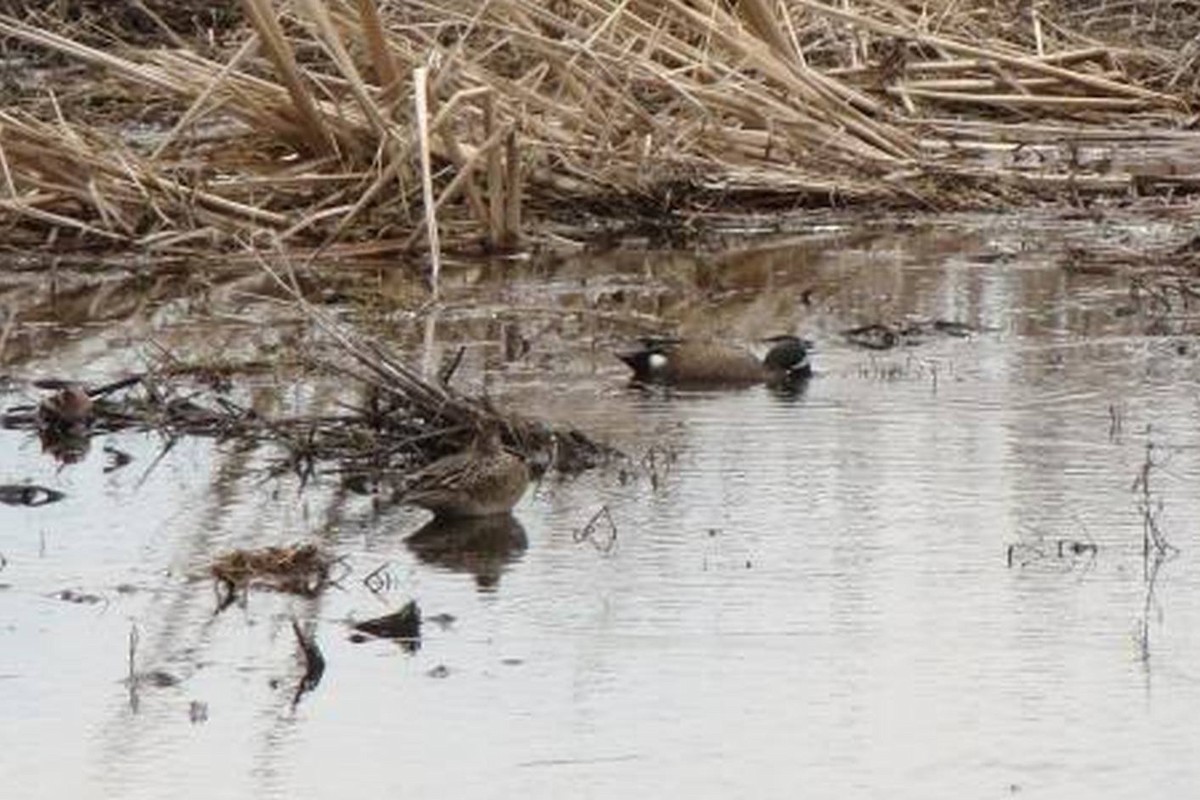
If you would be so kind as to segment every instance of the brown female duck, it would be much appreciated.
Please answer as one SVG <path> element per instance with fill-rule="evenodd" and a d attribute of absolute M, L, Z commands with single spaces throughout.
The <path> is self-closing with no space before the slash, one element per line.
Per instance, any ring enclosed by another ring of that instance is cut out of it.
<path fill-rule="evenodd" d="M 78 385 L 71 384 L 65 386 L 55 393 L 41 401 L 37 410 L 39 426 L 44 430 L 54 430 L 60 432 L 83 432 L 92 421 L 94 408 L 92 399 L 86 389 Z"/>
<path fill-rule="evenodd" d="M 810 377 L 812 372 L 808 357 L 809 343 L 793 335 L 782 335 L 763 340 L 773 345 L 762 360 L 743 347 L 710 341 L 688 341 L 671 338 L 643 338 L 639 349 L 616 355 L 634 371 L 634 381 L 692 388 L 743 387 L 761 383 L 777 387 L 794 386 Z"/>
<path fill-rule="evenodd" d="M 503 448 L 500 427 L 489 426 L 479 432 L 474 441 L 466 450 L 442 457 L 406 478 L 398 499 L 402 502 L 419 506 L 431 511 L 439 518 L 481 517 L 509 513 L 524 494 L 531 479 L 525 459 Z"/>

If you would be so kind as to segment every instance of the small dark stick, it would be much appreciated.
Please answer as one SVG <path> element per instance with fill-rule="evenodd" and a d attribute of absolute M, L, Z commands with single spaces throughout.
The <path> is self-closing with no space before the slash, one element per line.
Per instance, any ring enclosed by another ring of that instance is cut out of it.
<path fill-rule="evenodd" d="M 447 386 L 460 365 L 465 353 L 465 347 L 460 346 L 452 359 L 441 371 L 439 375 L 439 381 L 443 386 Z"/>
<path fill-rule="evenodd" d="M 293 631 L 296 637 L 305 661 L 305 671 L 298 684 L 292 701 L 293 707 L 298 703 L 302 695 L 316 688 L 322 679 L 326 664 L 325 660 L 313 636 L 303 631 L 294 617 L 291 621 Z"/>

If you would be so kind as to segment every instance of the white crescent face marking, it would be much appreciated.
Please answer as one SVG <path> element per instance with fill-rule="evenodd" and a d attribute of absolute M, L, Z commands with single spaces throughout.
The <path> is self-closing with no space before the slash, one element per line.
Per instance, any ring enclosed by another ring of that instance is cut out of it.
<path fill-rule="evenodd" d="M 660 353 L 651 353 L 647 362 L 650 370 L 656 372 L 661 370 L 666 367 L 668 360 L 667 356 Z"/>

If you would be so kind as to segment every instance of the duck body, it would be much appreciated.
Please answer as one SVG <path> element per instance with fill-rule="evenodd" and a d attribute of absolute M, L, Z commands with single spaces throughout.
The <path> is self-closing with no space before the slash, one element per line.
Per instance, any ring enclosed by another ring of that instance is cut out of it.
<path fill-rule="evenodd" d="M 808 344 L 798 337 L 787 335 L 766 339 L 772 346 L 762 361 L 746 348 L 714 341 L 690 341 L 668 338 L 644 338 L 639 349 L 616 354 L 633 370 L 635 382 L 690 388 L 744 387 L 762 383 L 774 386 L 793 385 L 810 377 L 812 373 L 808 358 Z"/>
<path fill-rule="evenodd" d="M 467 450 L 442 457 L 407 478 L 399 497 L 400 501 L 427 509 L 440 518 L 469 518 L 508 514 L 525 493 L 530 480 L 529 468 L 521 457 L 504 449 L 498 431 L 483 433 Z"/>

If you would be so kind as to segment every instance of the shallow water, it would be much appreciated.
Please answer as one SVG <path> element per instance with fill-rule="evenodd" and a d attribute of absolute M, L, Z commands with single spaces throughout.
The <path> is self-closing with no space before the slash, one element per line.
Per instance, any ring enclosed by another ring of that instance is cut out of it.
<path fill-rule="evenodd" d="M 835 221 L 779 244 L 699 259 L 682 255 L 581 258 L 505 276 L 502 268 L 452 274 L 432 358 L 468 345 L 460 379 L 520 408 L 577 424 L 643 463 L 540 484 L 516 509 L 518 522 L 485 557 L 405 544 L 426 515 L 263 475 L 270 451 L 184 438 L 164 453 L 157 433 L 99 436 L 81 464 L 57 466 L 28 434 L 0 430 L 0 477 L 10 483 L 27 479 L 68 493 L 64 502 L 35 508 L 0 506 L 0 771 L 5 797 L 152 797 L 203 790 L 207 797 L 324 797 L 385 792 L 412 797 L 827 797 L 1184 797 L 1200 782 L 1195 721 L 1200 702 L 1200 564 L 1197 366 L 1187 317 L 1126 313 L 1127 279 L 1066 273 L 1057 258 L 1076 241 L 1159 241 L 1171 231 L 1143 220 L 1109 224 L 1000 218 L 865 226 Z M 817 340 L 817 375 L 799 397 L 764 390 L 673 395 L 630 388 L 608 350 L 660 313 L 689 333 L 716 331 L 747 339 L 793 328 Z M 200 576 L 217 551 L 316 540 L 343 558 L 341 585 L 312 600 L 262 592 L 214 617 L 214 587 Z M 18 378 L 56 370 L 98 378 L 138 365 L 124 342 L 147 331 L 173 343 L 194 308 L 152 303 L 143 316 L 103 327 L 51 326 L 62 338 L 50 355 L 18 364 Z M 850 347 L 836 330 L 910 314 L 967 322 L 981 332 L 880 353 Z M 415 597 L 428 619 L 415 653 L 384 641 L 352 643 L 346 621 L 387 613 Z M 289 620 L 314 623 L 328 666 L 320 685 L 292 706 L 301 668 Z M 1149 506 L 1175 553 L 1163 560 L 1143 555 L 1143 496 L 1132 487 L 1150 452 Z M 264 412 L 329 401 L 329 388 L 304 385 L 280 397 L 264 383 L 252 393 Z M 372 321 L 417 351 L 431 331 L 425 318 L 384 314 Z M 256 346 L 242 311 L 208 318 L 205 336 Z M 136 669 L 170 672 L 178 685 L 129 691 L 130 627 L 137 628 Z M 131 466 L 106 473 L 105 443 L 134 455 Z M 96 595 L 95 604 L 62 601 L 63 589 Z M 496 313 L 470 310 L 482 298 Z"/>

